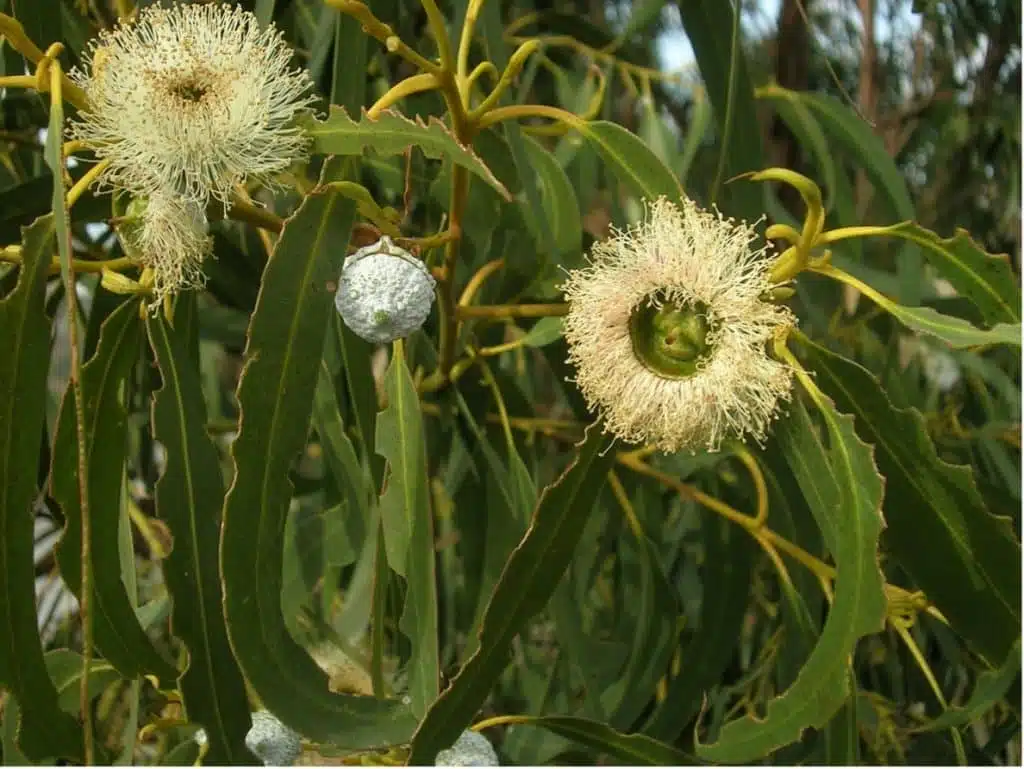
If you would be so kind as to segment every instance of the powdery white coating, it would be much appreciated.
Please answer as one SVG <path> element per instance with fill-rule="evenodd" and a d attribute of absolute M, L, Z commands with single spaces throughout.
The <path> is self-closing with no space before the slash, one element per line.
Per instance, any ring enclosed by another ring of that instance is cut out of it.
<path fill-rule="evenodd" d="M 421 327 L 429 314 L 434 298 L 435 281 L 423 263 L 393 243 L 385 235 L 377 243 L 360 249 L 346 259 L 335 297 L 335 305 L 346 325 L 361 338 L 371 342 L 381 344 L 405 337 Z"/>
<path fill-rule="evenodd" d="M 751 437 L 761 442 L 782 400 L 790 398 L 791 374 L 789 367 L 767 356 L 765 347 L 771 338 L 796 321 L 789 310 L 760 299 L 768 288 L 766 249 L 751 250 L 754 228 L 699 208 L 694 202 L 685 199 L 681 208 L 663 197 L 647 206 L 645 220 L 625 231 L 616 231 L 611 238 L 595 245 L 587 267 L 572 271 L 562 288 L 571 306 L 564 327 L 577 382 L 590 408 L 602 414 L 606 430 L 628 442 L 650 444 L 665 452 L 705 449 L 717 452 L 723 439 Z M 711 350 L 694 374 L 681 380 L 662 377 L 644 365 L 634 351 L 628 323 L 632 312 L 643 304 L 670 301 L 680 305 L 706 305 L 713 327 L 706 340 Z"/>
<path fill-rule="evenodd" d="M 201 268 L 203 260 L 212 248 L 212 240 L 209 235 L 209 226 L 202 207 L 173 193 L 158 190 L 140 208 L 137 220 L 128 222 L 119 229 L 127 254 L 137 262 L 152 269 L 154 278 L 152 307 L 158 307 L 165 296 L 174 294 L 183 289 L 202 287 L 206 280 Z"/>
<path fill-rule="evenodd" d="M 204 206 L 211 197 L 227 202 L 234 187 L 252 176 L 264 180 L 305 156 L 307 140 L 293 121 L 314 100 L 308 93 L 312 83 L 306 71 L 288 69 L 293 53 L 276 28 L 261 29 L 255 16 L 234 5 L 214 3 L 198 5 L 150 6 L 140 11 L 136 19 L 102 33 L 89 49 L 84 70 L 73 69 L 68 76 L 88 94 L 89 106 L 70 127 L 69 134 L 90 146 L 98 157 L 111 161 L 100 181 L 147 196 L 160 189 L 173 190 Z"/>
<path fill-rule="evenodd" d="M 482 734 L 468 730 L 462 733 L 452 747 L 438 753 L 435 760 L 435 766 L 499 766 L 500 763 L 492 745 Z"/>
<path fill-rule="evenodd" d="M 292 766 L 301 752 L 301 737 L 268 711 L 258 711 L 251 714 L 252 725 L 245 738 L 245 745 L 252 753 L 262 760 L 265 766 Z"/>

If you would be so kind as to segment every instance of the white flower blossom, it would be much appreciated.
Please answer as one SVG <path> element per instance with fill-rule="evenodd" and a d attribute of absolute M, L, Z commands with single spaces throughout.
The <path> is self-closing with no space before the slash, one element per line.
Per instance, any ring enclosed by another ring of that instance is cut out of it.
<path fill-rule="evenodd" d="M 202 287 L 206 282 L 201 263 L 212 249 L 208 223 L 202 209 L 194 202 L 160 190 L 147 200 L 139 200 L 130 207 L 128 220 L 119 229 L 128 256 L 140 264 L 151 269 L 153 276 L 153 306 L 157 307 L 164 297 L 186 289 Z"/>
<path fill-rule="evenodd" d="M 766 348 L 772 337 L 795 322 L 790 310 L 765 300 L 768 264 L 764 249 L 752 250 L 755 229 L 700 209 L 689 199 L 680 208 L 663 197 L 649 206 L 643 222 L 595 245 L 588 266 L 571 272 L 563 288 L 571 307 L 564 326 L 577 383 L 591 409 L 601 413 L 606 430 L 628 442 L 650 444 L 663 451 L 719 449 L 723 439 L 749 437 L 762 441 L 782 399 L 790 397 L 791 372 L 787 365 L 769 357 Z"/>
<path fill-rule="evenodd" d="M 335 298 L 336 307 L 346 325 L 363 339 L 380 345 L 405 337 L 421 327 L 429 314 L 434 298 L 435 280 L 421 261 L 394 244 L 385 235 L 378 242 L 363 248 L 346 258 Z"/>
<path fill-rule="evenodd" d="M 68 76 L 87 93 L 89 105 L 68 132 L 110 163 L 100 181 L 142 195 L 173 191 L 204 207 L 211 197 L 226 203 L 234 187 L 250 178 L 266 181 L 306 154 L 307 141 L 294 119 L 311 104 L 311 79 L 305 71 L 288 68 L 292 53 L 281 34 L 273 28 L 261 29 L 254 15 L 236 6 L 216 3 L 197 5 L 151 6 L 140 11 L 135 19 L 103 33 L 90 49 L 85 70 L 73 70 Z"/>

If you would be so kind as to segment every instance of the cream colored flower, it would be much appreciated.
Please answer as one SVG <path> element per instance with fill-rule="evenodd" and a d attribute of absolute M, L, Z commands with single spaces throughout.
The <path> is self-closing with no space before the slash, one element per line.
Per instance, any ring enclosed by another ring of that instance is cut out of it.
<path fill-rule="evenodd" d="M 154 308 L 167 295 L 172 295 L 184 289 L 201 287 L 206 283 L 201 264 L 213 247 L 204 211 L 194 202 L 160 191 L 144 202 L 139 200 L 130 207 L 128 221 L 118 229 L 128 256 L 153 271 Z"/>
<path fill-rule="evenodd" d="M 589 266 L 571 272 L 563 288 L 571 307 L 564 326 L 578 385 L 591 409 L 602 413 L 606 430 L 629 442 L 644 442 L 667 452 L 702 449 L 717 451 L 723 439 L 751 436 L 761 442 L 781 400 L 790 398 L 791 372 L 787 366 L 769 357 L 765 348 L 772 336 L 795 322 L 789 310 L 762 299 L 769 286 L 764 248 L 752 250 L 753 228 L 699 208 L 687 199 L 680 208 L 663 197 L 648 206 L 645 221 L 594 246 Z"/>
<path fill-rule="evenodd" d="M 89 53 L 87 71 L 72 70 L 69 77 L 86 91 L 90 106 L 70 128 L 70 135 L 91 147 L 99 157 L 111 160 L 102 181 L 143 195 L 172 190 L 203 206 L 212 198 L 227 202 L 234 187 L 250 177 L 265 180 L 305 156 L 306 140 L 293 119 L 310 105 L 310 77 L 305 71 L 290 69 L 291 50 L 275 28 L 261 29 L 254 14 L 224 3 L 144 8 L 134 20 L 102 34 Z"/>

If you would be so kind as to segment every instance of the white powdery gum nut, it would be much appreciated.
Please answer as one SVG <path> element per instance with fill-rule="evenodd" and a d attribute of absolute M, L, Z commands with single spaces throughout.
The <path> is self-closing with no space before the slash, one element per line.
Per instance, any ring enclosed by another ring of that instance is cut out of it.
<path fill-rule="evenodd" d="M 245 746 L 263 762 L 265 766 L 292 766 L 301 752 L 301 737 L 268 711 L 258 711 L 251 714 L 252 725 L 245 738 Z"/>
<path fill-rule="evenodd" d="M 383 344 L 405 337 L 421 327 L 429 314 L 434 298 L 435 280 L 422 262 L 384 236 L 374 244 L 360 249 L 345 260 L 335 299 L 335 305 L 346 325 L 361 338 L 374 343 Z"/>
<path fill-rule="evenodd" d="M 438 753 L 435 760 L 435 766 L 501 766 L 493 747 L 487 739 L 479 733 L 467 730 L 463 732 L 455 743 L 449 748 Z"/>

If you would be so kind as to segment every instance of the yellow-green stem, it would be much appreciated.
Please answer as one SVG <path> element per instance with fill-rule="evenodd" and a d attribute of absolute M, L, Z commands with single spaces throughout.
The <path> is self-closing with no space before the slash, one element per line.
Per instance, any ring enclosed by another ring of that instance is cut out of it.
<path fill-rule="evenodd" d="M 566 303 L 552 304 L 495 305 L 483 306 L 461 306 L 457 308 L 457 315 L 459 319 L 494 319 L 527 318 L 562 316 L 568 314 L 570 305 Z"/>

